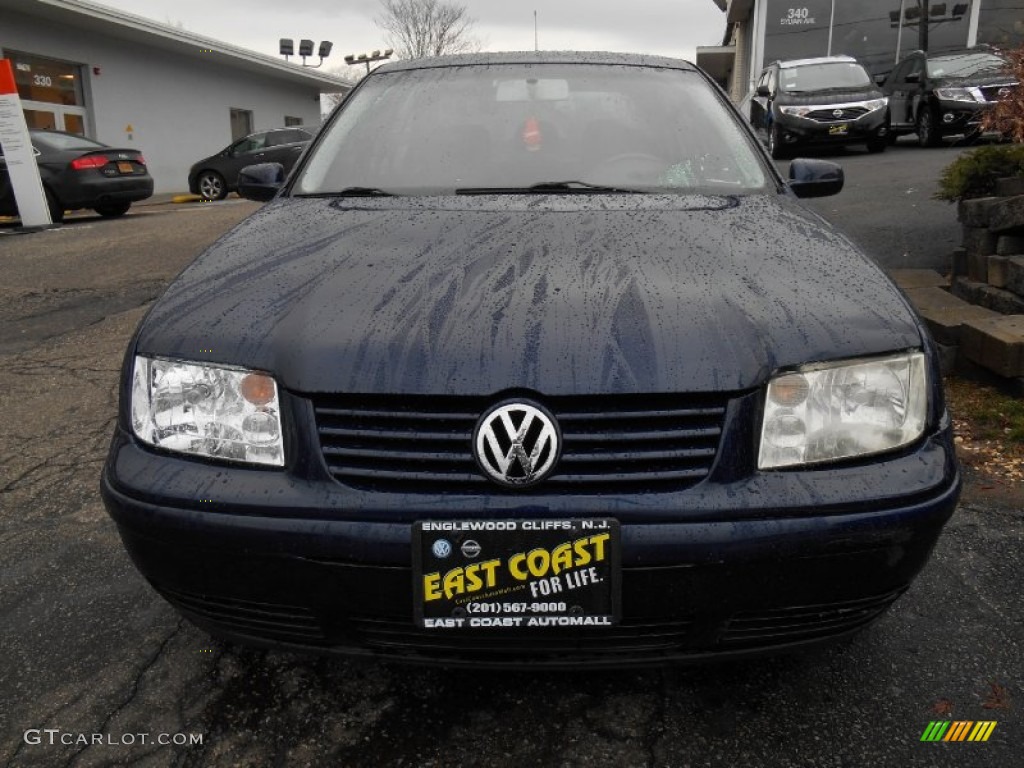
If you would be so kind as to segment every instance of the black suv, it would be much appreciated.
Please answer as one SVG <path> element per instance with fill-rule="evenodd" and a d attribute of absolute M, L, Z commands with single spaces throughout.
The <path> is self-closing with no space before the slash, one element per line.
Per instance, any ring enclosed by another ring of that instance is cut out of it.
<path fill-rule="evenodd" d="M 830 57 L 773 62 L 762 72 L 750 102 L 749 117 L 752 127 L 766 144 L 773 158 L 782 158 L 799 145 L 865 143 L 869 152 L 882 152 L 886 145 L 885 99 L 864 68 L 853 58 L 846 56 Z"/>
<path fill-rule="evenodd" d="M 257 132 L 240 139 L 213 155 L 197 162 L 191 167 L 188 179 L 190 191 L 210 200 L 220 200 L 236 189 L 238 173 L 244 166 L 266 162 L 280 162 L 286 171 L 290 170 L 312 138 L 312 131 L 303 127 L 288 127 Z"/>
<path fill-rule="evenodd" d="M 893 139 L 902 134 L 917 133 L 920 146 L 938 146 L 945 135 L 962 134 L 969 139 L 979 136 L 982 114 L 994 102 L 1007 95 L 1016 84 L 1006 73 L 1007 61 L 989 51 L 973 49 L 939 55 L 930 55 L 922 51 L 915 51 L 902 60 L 886 79 L 883 89 L 889 100 L 889 118 L 890 132 Z"/>

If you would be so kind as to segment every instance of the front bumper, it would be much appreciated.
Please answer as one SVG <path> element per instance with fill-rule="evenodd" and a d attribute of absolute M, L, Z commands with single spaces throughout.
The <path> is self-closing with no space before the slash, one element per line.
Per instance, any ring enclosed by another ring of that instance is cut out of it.
<path fill-rule="evenodd" d="M 312 474 L 226 467 L 153 453 L 119 429 L 101 482 L 104 501 L 135 564 L 156 589 L 193 622 L 215 634 L 244 642 L 453 665 L 573 667 L 662 663 L 777 651 L 845 636 L 877 618 L 908 586 L 925 563 L 958 498 L 959 483 L 948 424 L 911 450 L 880 461 L 812 471 L 758 473 L 746 478 L 728 478 L 719 471 L 689 491 L 625 497 L 551 497 L 545 505 L 508 496 L 485 503 L 468 498 L 362 493 Z M 477 630 L 456 634 L 414 627 L 411 564 L 411 522 L 415 519 L 614 516 L 621 522 L 623 620 L 617 627 L 546 630 Z"/>
<path fill-rule="evenodd" d="M 820 121 L 808 118 L 779 113 L 775 118 L 780 130 L 783 145 L 792 146 L 803 144 L 837 144 L 860 143 L 880 138 L 886 135 L 885 108 L 879 108 L 854 120 Z"/>
<path fill-rule="evenodd" d="M 936 117 L 943 133 L 974 133 L 980 131 L 982 118 L 992 105 L 987 103 L 974 103 L 961 101 L 941 100 L 937 103 Z"/>

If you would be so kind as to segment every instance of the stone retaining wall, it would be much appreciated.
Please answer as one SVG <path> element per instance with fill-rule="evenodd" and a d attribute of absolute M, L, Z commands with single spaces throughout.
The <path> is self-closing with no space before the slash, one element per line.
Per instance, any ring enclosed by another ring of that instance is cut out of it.
<path fill-rule="evenodd" d="M 938 341 L 945 345 L 957 345 L 959 355 L 1002 376 L 1024 382 L 1024 198 L 1018 180 L 1003 186 L 1003 190 L 1015 192 L 1012 196 L 994 197 L 966 200 L 959 202 L 958 214 L 963 233 L 962 245 L 954 252 L 950 291 L 953 303 L 931 300 L 933 306 L 918 307 Z"/>

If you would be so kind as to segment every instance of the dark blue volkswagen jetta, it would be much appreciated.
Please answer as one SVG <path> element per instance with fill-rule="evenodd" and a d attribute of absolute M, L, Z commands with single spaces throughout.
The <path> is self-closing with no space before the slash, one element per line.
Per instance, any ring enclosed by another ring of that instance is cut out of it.
<path fill-rule="evenodd" d="M 933 344 L 903 296 L 872 261 L 795 199 L 838 192 L 843 172 L 825 161 L 795 160 L 786 184 L 720 91 L 698 70 L 685 62 L 641 56 L 529 53 L 443 58 L 385 65 L 366 78 L 326 125 L 289 178 L 273 163 L 244 170 L 241 193 L 271 202 L 213 245 L 176 279 L 141 324 L 126 353 L 119 420 L 101 485 L 106 504 L 139 571 L 184 615 L 213 634 L 233 640 L 451 664 L 617 665 L 708 658 L 789 649 L 851 634 L 883 613 L 919 573 L 957 501 L 959 481 Z"/>

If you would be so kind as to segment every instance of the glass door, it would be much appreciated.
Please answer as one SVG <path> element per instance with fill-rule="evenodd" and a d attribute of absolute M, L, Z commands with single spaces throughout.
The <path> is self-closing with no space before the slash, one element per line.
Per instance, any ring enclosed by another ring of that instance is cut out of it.
<path fill-rule="evenodd" d="M 80 135 L 85 135 L 85 110 L 77 107 L 68 107 L 31 101 L 23 101 L 22 106 L 29 129 L 64 131 Z"/>

